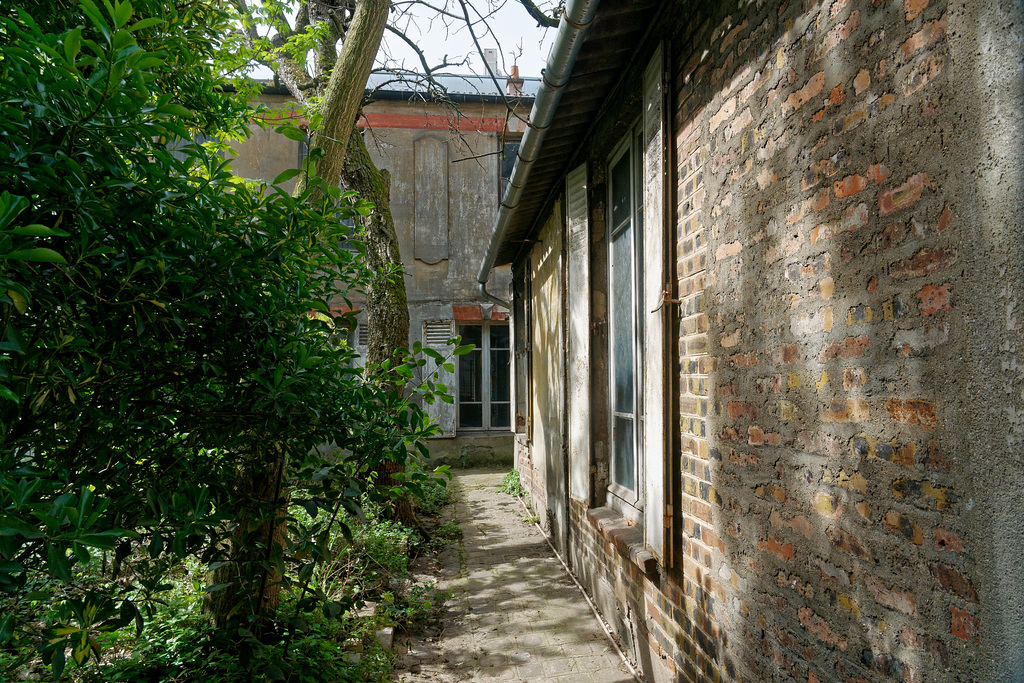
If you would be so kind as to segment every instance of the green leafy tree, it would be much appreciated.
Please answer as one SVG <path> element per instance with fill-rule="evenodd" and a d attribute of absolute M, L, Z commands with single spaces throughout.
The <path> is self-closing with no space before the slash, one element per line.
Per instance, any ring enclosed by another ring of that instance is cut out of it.
<path fill-rule="evenodd" d="M 188 555 L 203 558 L 222 580 L 207 588 L 225 634 L 241 641 L 240 654 L 256 651 L 269 633 L 302 628 L 301 613 L 317 607 L 320 596 L 303 587 L 325 551 L 321 540 L 343 510 L 356 511 L 372 472 L 384 459 L 401 462 L 435 430 L 410 400 L 350 368 L 352 355 L 329 312 L 329 303 L 365 287 L 372 277 L 361 241 L 345 224 L 371 213 L 372 206 L 314 177 L 300 197 L 233 177 L 215 143 L 172 145 L 168 142 L 246 134 L 253 112 L 223 93 L 212 60 L 229 19 L 214 0 L 116 2 L 83 0 L 79 10 L 27 1 L 14 17 L 0 19 L 0 386 L 0 647 L 35 645 L 59 678 L 69 654 L 78 664 L 99 653 L 96 633 L 144 624 L 147 612 L 167 587 L 166 572 Z M 277 591 L 295 588 L 300 596 L 294 619 L 274 621 Z M 416 491 L 419 472 L 369 492 L 388 499 Z M 288 498 L 321 522 L 298 526 L 286 515 Z M 390 368 L 405 377 L 419 361 L 395 361 Z M 321 609 L 338 615 L 346 605 L 333 603 Z M 324 443 L 334 443 L 340 456 L 323 453 Z"/>

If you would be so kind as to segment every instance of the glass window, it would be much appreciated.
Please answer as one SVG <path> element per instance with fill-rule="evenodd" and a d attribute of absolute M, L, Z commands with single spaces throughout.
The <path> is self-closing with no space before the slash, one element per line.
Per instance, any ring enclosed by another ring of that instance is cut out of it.
<path fill-rule="evenodd" d="M 611 486 L 610 491 L 629 504 L 637 504 L 639 500 L 638 482 L 642 481 L 642 456 L 640 437 L 642 419 L 641 385 L 643 354 L 643 323 L 638 306 L 642 272 L 642 187 L 640 137 L 633 131 L 614 156 L 610 164 L 609 179 L 610 232 L 609 236 L 610 366 L 610 395 L 612 418 Z"/>
<path fill-rule="evenodd" d="M 458 424 L 460 428 L 473 429 L 509 429 L 511 425 L 510 338 L 508 324 L 485 323 L 476 325 L 461 325 L 459 329 L 463 344 L 474 344 L 474 350 L 459 357 Z"/>

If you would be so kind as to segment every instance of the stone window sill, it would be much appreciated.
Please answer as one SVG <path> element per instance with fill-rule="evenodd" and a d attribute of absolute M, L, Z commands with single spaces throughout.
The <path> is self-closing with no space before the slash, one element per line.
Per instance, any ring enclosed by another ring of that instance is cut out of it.
<path fill-rule="evenodd" d="M 657 566 L 657 559 L 645 547 L 643 530 L 641 526 L 629 523 L 625 517 L 618 512 L 608 507 L 601 507 L 588 510 L 587 519 L 598 531 L 603 538 L 614 546 L 619 553 L 626 557 L 646 574 L 654 573 Z"/>

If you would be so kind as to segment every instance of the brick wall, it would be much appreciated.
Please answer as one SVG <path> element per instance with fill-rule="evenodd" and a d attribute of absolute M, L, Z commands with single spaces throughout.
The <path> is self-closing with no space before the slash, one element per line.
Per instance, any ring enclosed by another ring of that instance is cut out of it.
<path fill-rule="evenodd" d="M 949 83 L 948 14 L 944 1 L 807 0 L 729 7 L 707 4 L 694 33 L 680 32 L 675 74 L 680 293 L 684 295 L 682 340 L 684 604 L 696 635 L 683 643 L 710 678 L 734 680 L 961 680 L 984 629 L 965 557 L 965 537 L 959 520 L 965 503 L 946 444 L 954 426 L 950 371 L 956 366 L 960 295 L 963 217 L 945 190 L 951 170 L 942 163 L 943 132 L 935 117 Z"/>
<path fill-rule="evenodd" d="M 679 493 L 676 563 L 653 570 L 636 556 L 642 534 L 602 505 L 607 479 L 606 367 L 604 179 L 608 155 L 640 114 L 640 103 L 626 86 L 589 137 L 593 289 L 593 459 L 591 505 L 570 501 L 568 561 L 631 656 L 651 681 L 1024 681 L 1024 526 L 1018 522 L 1024 476 L 1024 377 L 1019 313 L 1024 296 L 1024 157 L 1019 142 L 1024 135 L 1024 6 L 1011 0 L 792 0 L 781 2 L 709 1 L 673 4 L 622 82 L 638 82 L 637 70 L 660 37 L 668 40 L 672 57 L 672 127 L 679 320 Z M 520 438 L 517 465 L 536 498 L 545 499 L 546 462 Z"/>

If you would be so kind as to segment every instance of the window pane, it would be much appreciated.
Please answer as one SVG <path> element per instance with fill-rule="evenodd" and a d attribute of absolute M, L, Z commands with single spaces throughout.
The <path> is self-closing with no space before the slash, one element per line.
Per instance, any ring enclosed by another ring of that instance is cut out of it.
<path fill-rule="evenodd" d="M 490 325 L 490 345 L 491 349 L 509 349 L 509 327 L 506 325 Z"/>
<path fill-rule="evenodd" d="M 635 490 L 634 442 L 633 433 L 633 422 L 632 418 L 615 415 L 613 428 L 614 434 L 613 477 L 614 482 L 631 490 Z"/>
<path fill-rule="evenodd" d="M 464 355 L 460 357 L 459 366 L 459 401 L 478 402 L 482 400 L 481 384 L 482 380 L 482 370 L 481 366 L 482 352 L 478 349 Z"/>
<path fill-rule="evenodd" d="M 460 404 L 459 409 L 459 426 L 469 428 L 479 428 L 483 426 L 482 419 L 483 413 L 481 404 Z"/>
<path fill-rule="evenodd" d="M 471 344 L 475 345 L 478 349 L 482 347 L 482 326 L 478 325 L 461 325 L 459 328 L 459 333 L 462 338 L 462 344 L 465 345 Z"/>
<path fill-rule="evenodd" d="M 509 350 L 492 350 L 490 354 L 491 361 L 490 374 L 490 399 L 493 401 L 508 401 L 510 397 L 510 379 Z"/>
<path fill-rule="evenodd" d="M 490 411 L 491 427 L 496 429 L 499 428 L 508 428 L 511 423 L 510 418 L 511 410 L 510 403 L 492 403 Z"/>
<path fill-rule="evenodd" d="M 612 169 L 611 176 L 612 188 L 611 192 L 612 210 L 612 226 L 613 230 L 630 218 L 631 206 L 631 184 L 629 154 L 625 153 Z"/>
<path fill-rule="evenodd" d="M 611 278 L 612 296 L 612 351 L 614 367 L 613 408 L 616 412 L 633 412 L 634 376 L 633 333 L 634 326 L 632 296 L 633 283 L 632 272 L 632 230 L 626 229 L 612 239 L 612 274 Z"/>

